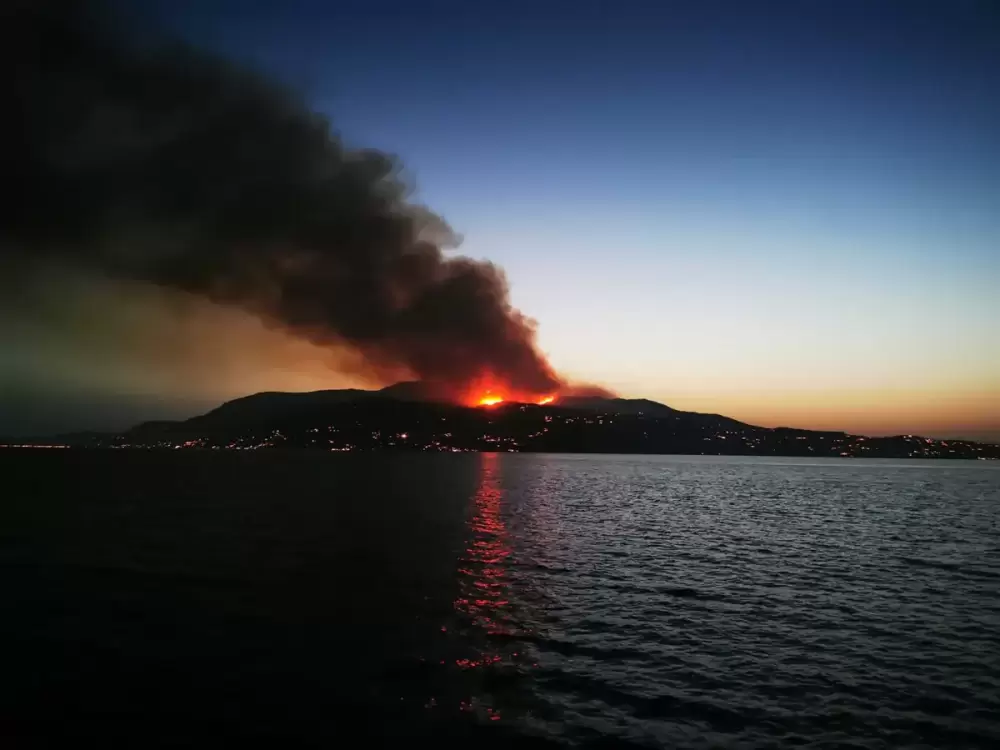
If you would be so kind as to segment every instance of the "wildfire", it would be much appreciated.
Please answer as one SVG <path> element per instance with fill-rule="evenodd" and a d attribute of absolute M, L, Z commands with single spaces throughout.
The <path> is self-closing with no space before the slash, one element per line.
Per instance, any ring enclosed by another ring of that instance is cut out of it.
<path fill-rule="evenodd" d="M 482 407 L 489 407 L 504 403 L 507 399 L 502 396 L 490 393 L 486 393 L 479 397 L 475 402 L 476 405 Z M 535 399 L 524 399 L 525 404 L 533 402 L 539 405 L 545 405 L 553 403 L 556 397 L 553 394 Z"/>
<path fill-rule="evenodd" d="M 528 404 L 545 405 L 554 403 L 559 397 L 560 393 L 554 390 L 542 391 L 521 390 L 502 379 L 488 373 L 474 380 L 467 385 L 463 395 L 459 396 L 459 402 L 469 406 L 484 407 L 493 407 L 502 404 Z"/>

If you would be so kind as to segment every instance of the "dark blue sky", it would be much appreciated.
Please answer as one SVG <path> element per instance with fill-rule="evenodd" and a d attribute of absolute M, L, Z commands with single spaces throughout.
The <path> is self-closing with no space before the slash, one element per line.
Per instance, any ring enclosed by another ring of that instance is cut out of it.
<path fill-rule="evenodd" d="M 1000 432 L 1000 172 L 1000 4 L 986 0 L 823 2 L 373 2 L 160 0 L 145 7 L 177 33 L 296 85 L 351 143 L 397 152 L 419 187 L 415 197 L 443 215 L 466 239 L 462 252 L 496 261 L 508 271 L 515 303 L 538 320 L 540 345 L 563 373 L 683 407 L 722 412 L 752 421 L 875 431 Z"/>

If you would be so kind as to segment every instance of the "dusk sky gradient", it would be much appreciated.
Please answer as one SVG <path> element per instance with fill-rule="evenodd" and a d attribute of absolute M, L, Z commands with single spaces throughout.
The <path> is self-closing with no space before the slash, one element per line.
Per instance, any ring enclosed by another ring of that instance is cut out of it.
<path fill-rule="evenodd" d="M 539 345 L 562 374 L 684 409 L 721 413 L 756 424 L 1000 439 L 1000 6 L 992 2 L 540 2 L 164 2 L 148 6 L 177 34 L 298 86 L 349 143 L 397 153 L 417 187 L 415 198 L 442 215 L 466 238 L 459 252 L 501 264 L 509 276 L 514 304 L 538 321 Z M 76 368 L 58 381 L 60 397 L 111 421 L 189 415 L 222 400 L 255 391 L 348 386 L 350 378 L 331 374 L 322 352 L 242 318 L 235 336 L 218 310 L 198 334 L 254 348 L 226 359 L 213 344 L 169 358 L 198 357 L 172 380 L 148 363 L 110 374 L 116 358 L 81 354 L 20 352 L 23 371 Z"/>

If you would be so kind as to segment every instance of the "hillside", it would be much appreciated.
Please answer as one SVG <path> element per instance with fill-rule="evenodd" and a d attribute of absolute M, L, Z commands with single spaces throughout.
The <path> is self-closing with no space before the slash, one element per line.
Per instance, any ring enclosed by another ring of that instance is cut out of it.
<path fill-rule="evenodd" d="M 842 433 L 753 426 L 725 416 L 682 411 L 647 399 L 567 398 L 550 405 L 505 403 L 491 408 L 471 408 L 430 400 L 417 384 L 405 382 L 378 391 L 334 390 L 305 393 L 261 393 L 230 401 L 205 414 L 184 421 L 144 423 L 109 442 L 117 447 L 166 447 L 252 449 L 283 447 L 342 451 L 377 450 L 601 452 L 606 453 L 679 453 L 684 454 L 960 458 L 1000 458 L 1000 447 L 963 441 L 942 441 L 913 436 L 873 438 Z"/>

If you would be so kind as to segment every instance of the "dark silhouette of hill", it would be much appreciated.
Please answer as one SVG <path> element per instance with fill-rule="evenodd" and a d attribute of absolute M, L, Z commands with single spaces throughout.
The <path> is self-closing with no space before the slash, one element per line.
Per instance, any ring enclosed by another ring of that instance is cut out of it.
<path fill-rule="evenodd" d="M 663 416 L 676 414 L 677 410 L 663 404 L 647 399 L 608 398 L 592 396 L 571 396 L 560 399 L 559 405 L 564 407 L 606 411 L 611 411 L 624 414 L 646 414 Z"/>
<path fill-rule="evenodd" d="M 568 397 L 560 399 L 558 407 L 628 415 L 641 415 L 656 418 L 668 418 L 714 425 L 724 428 L 744 428 L 752 426 L 731 418 L 716 414 L 680 411 L 664 404 L 647 399 L 588 397 Z"/>
<path fill-rule="evenodd" d="M 418 381 L 404 381 L 383 388 L 376 392 L 379 396 L 411 401 L 432 401 L 436 400 L 430 390 L 422 383 Z"/>
<path fill-rule="evenodd" d="M 186 421 L 186 423 L 199 426 L 204 425 L 251 425 L 270 421 L 275 418 L 292 418 L 334 406 L 372 397 L 376 392 L 358 389 L 341 389 L 298 393 L 288 392 L 262 392 L 226 402 L 210 412 Z"/>
<path fill-rule="evenodd" d="M 416 382 L 403 382 L 378 390 L 350 389 L 336 389 L 308 392 L 262 392 L 231 400 L 204 414 L 182 421 L 159 421 L 142 423 L 131 430 L 150 434 L 162 431 L 174 433 L 203 429 L 214 431 L 236 428 L 250 428 L 303 419 L 326 413 L 335 408 L 375 398 L 389 399 L 395 401 L 428 401 L 426 392 Z"/>
<path fill-rule="evenodd" d="M 430 391 L 419 382 L 408 381 L 394 384 L 378 390 L 341 389 L 306 392 L 262 392 L 231 400 L 202 415 L 181 421 L 160 421 L 144 423 L 133 429 L 148 430 L 187 428 L 219 428 L 264 425 L 277 421 L 292 421 L 325 413 L 332 408 L 379 399 L 395 402 L 415 402 L 438 408 L 461 408 L 436 399 Z M 571 410 L 713 421 L 722 424 L 742 425 L 744 424 L 723 416 L 680 411 L 649 399 L 587 397 L 566 397 L 546 409 Z M 523 406 L 510 401 L 501 407 L 487 410 L 475 409 L 475 413 L 505 413 L 513 406 Z"/>
<path fill-rule="evenodd" d="M 184 421 L 143 423 L 113 441 L 114 445 L 143 447 L 270 448 L 276 447 L 339 450 L 489 450 L 571 452 L 884 457 L 1000 458 L 1000 447 L 962 441 L 938 441 L 916 436 L 872 438 L 844 433 L 754 426 L 722 415 L 682 411 L 651 400 L 569 396 L 549 405 L 506 403 L 490 408 L 461 406 L 436 400 L 421 383 L 401 383 L 379 390 L 333 390 L 304 393 L 260 393 L 230 401 L 205 414 Z"/>

